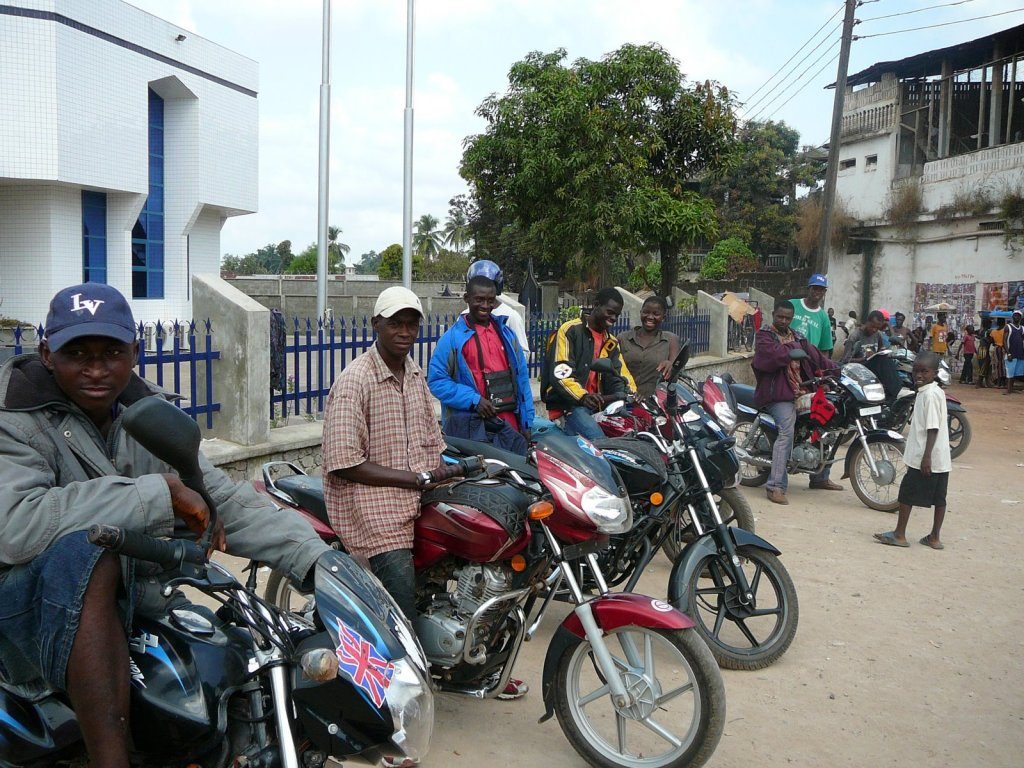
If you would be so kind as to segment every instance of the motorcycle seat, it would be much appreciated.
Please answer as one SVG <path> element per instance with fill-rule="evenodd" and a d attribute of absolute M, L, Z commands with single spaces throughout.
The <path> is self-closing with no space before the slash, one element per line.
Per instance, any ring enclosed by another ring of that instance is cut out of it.
<path fill-rule="evenodd" d="M 753 410 L 757 410 L 754 399 L 755 388 L 751 386 L 742 384 L 734 383 L 729 386 L 738 404 Z"/>
<path fill-rule="evenodd" d="M 322 477 L 300 474 L 296 474 L 283 477 L 275 481 L 276 487 L 291 497 L 297 505 L 307 510 L 327 526 L 331 525 L 328 517 L 324 498 L 323 481 Z"/>
<path fill-rule="evenodd" d="M 446 444 L 450 450 L 463 456 L 481 455 L 486 459 L 491 459 L 503 462 L 527 479 L 538 479 L 536 468 L 531 465 L 525 457 L 497 448 L 491 444 L 460 438 L 445 436 Z"/>

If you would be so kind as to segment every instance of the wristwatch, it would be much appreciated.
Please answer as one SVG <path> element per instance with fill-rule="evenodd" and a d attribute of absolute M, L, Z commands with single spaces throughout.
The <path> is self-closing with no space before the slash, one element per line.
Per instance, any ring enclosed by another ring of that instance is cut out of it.
<path fill-rule="evenodd" d="M 422 488 L 434 481 L 433 480 L 432 472 L 420 472 L 416 475 L 418 482 L 418 486 Z"/>

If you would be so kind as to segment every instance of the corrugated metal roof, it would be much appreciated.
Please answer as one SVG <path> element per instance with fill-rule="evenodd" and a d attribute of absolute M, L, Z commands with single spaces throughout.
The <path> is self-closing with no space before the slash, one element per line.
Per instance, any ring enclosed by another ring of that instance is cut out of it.
<path fill-rule="evenodd" d="M 921 78 L 940 75 L 943 61 L 949 60 L 954 71 L 979 67 L 992 60 L 995 43 L 1000 44 L 1002 57 L 1024 51 L 1024 24 L 969 41 L 919 54 L 899 60 L 880 62 L 848 77 L 847 84 L 853 86 L 880 82 L 883 74 L 894 73 L 898 79 Z M 833 88 L 836 83 L 832 83 L 828 88 Z"/>

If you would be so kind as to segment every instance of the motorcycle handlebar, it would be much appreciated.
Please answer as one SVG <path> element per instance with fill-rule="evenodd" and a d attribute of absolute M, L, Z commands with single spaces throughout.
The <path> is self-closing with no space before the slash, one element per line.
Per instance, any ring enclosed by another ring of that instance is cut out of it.
<path fill-rule="evenodd" d="M 206 563 L 205 551 L 196 543 L 179 539 L 165 540 L 127 529 L 106 525 L 92 525 L 88 532 L 88 538 L 91 543 L 128 557 L 156 563 L 169 570 L 186 562 L 201 565 Z"/>

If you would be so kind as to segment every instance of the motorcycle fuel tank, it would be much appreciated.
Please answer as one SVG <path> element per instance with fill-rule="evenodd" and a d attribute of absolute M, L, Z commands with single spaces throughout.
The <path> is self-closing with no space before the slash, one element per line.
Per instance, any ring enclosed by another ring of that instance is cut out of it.
<path fill-rule="evenodd" d="M 485 563 L 508 558 L 524 549 L 530 538 L 530 530 L 526 523 L 526 511 L 530 501 L 522 492 L 505 484 L 494 481 L 484 481 L 439 488 L 423 494 L 420 516 L 416 520 L 413 552 L 416 569 L 428 567 L 445 555 L 451 555 L 472 562 Z"/>

